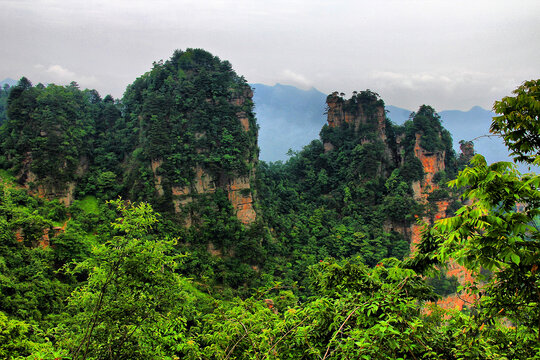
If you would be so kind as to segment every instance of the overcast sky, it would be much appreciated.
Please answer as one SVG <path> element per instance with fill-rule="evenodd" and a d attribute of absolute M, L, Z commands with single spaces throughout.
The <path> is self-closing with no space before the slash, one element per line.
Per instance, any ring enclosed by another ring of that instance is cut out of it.
<path fill-rule="evenodd" d="M 305 88 L 314 87 L 323 92 L 363 90 L 367 88 L 379 93 L 386 103 L 414 110 L 424 103 L 434 106 L 436 110 L 456 109 L 469 110 L 474 104 L 490 109 L 494 101 L 508 94 L 526 79 L 540 78 L 540 1 L 536 0 L 355 0 L 351 1 L 339 0 L 151 0 L 0 0 L 0 79 L 26 76 L 33 82 L 66 84 L 75 79 L 82 87 L 95 88 L 103 95 L 110 93 L 115 97 L 121 97 L 126 86 L 151 68 L 153 62 L 170 57 L 175 49 L 194 47 L 203 48 L 232 63 L 236 72 L 250 82 L 272 85 L 277 82 Z"/>

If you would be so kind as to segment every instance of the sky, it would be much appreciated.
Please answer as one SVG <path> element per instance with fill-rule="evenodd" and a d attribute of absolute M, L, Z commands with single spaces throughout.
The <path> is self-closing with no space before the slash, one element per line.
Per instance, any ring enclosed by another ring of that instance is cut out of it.
<path fill-rule="evenodd" d="M 27 77 L 33 82 L 64 84 L 75 81 L 83 88 L 95 88 L 103 96 L 107 94 L 120 98 L 128 84 L 151 69 L 153 62 L 170 58 L 175 49 L 202 48 L 231 63 L 236 72 L 251 83 L 286 84 L 306 89 L 313 87 L 325 93 L 370 89 L 380 94 L 385 103 L 413 110 L 426 103 L 439 111 L 451 109 L 468 110 L 475 104 L 487 109 L 526 80 L 540 78 L 540 0 L 324 0 L 83 0 L 0 0 L 0 79 Z"/>

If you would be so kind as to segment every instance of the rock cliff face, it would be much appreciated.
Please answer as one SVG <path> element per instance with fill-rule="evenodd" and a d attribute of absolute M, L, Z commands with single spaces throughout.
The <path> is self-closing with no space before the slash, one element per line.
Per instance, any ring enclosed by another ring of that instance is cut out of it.
<path fill-rule="evenodd" d="M 224 176 L 223 179 L 216 179 L 202 168 L 197 166 L 195 178 L 192 185 L 183 187 L 172 187 L 172 195 L 174 207 L 176 213 L 182 213 L 186 206 L 194 202 L 197 195 L 201 195 L 214 193 L 219 188 L 224 189 L 227 193 L 228 198 L 235 210 L 237 218 L 244 224 L 248 225 L 254 222 L 257 216 L 254 207 L 254 201 L 251 189 L 254 176 L 244 176 L 234 177 Z M 159 176 L 156 176 L 156 190 L 163 195 L 163 190 L 159 184 Z M 188 214 L 185 221 L 187 226 L 190 226 L 192 222 L 192 215 Z"/>
<path fill-rule="evenodd" d="M 231 202 L 236 212 L 237 217 L 243 224 L 247 225 L 253 223 L 256 219 L 256 213 L 253 204 L 254 203 L 252 194 L 250 177 L 239 177 L 237 178 L 229 179 L 228 183 L 226 187 L 229 201 Z"/>
<path fill-rule="evenodd" d="M 474 144 L 472 141 L 464 141 L 460 142 L 460 149 L 462 154 L 464 158 L 468 161 L 473 157 L 475 153 Z"/>
<path fill-rule="evenodd" d="M 384 104 L 376 101 L 374 102 L 370 99 L 366 99 L 367 101 L 355 96 L 348 100 L 345 100 L 339 96 L 336 91 L 327 97 L 327 119 L 329 127 L 339 127 L 348 124 L 354 131 L 357 135 L 361 129 L 362 125 L 371 125 L 375 127 L 379 139 L 386 141 L 385 126 L 385 115 Z"/>
<path fill-rule="evenodd" d="M 419 159 L 422 164 L 424 175 L 423 179 L 412 184 L 415 200 L 424 205 L 428 206 L 428 197 L 434 191 L 439 189 L 439 185 L 434 182 L 434 176 L 439 172 L 445 170 L 445 161 L 446 153 L 443 149 L 433 152 L 426 151 L 422 146 L 421 141 L 421 134 L 416 134 L 416 138 L 414 148 L 414 154 Z M 476 298 L 472 295 L 468 293 L 462 292 L 462 293 L 445 296 L 437 301 L 437 305 L 446 309 L 456 309 L 460 310 L 464 307 L 475 302 Z M 468 282 L 472 282 L 474 275 L 464 267 L 451 260 L 447 265 L 448 270 L 446 274 L 448 278 L 455 277 L 460 285 L 464 285 Z M 430 223 L 437 220 L 445 218 L 449 203 L 449 199 L 443 199 L 432 202 L 433 213 L 427 216 L 422 219 L 424 223 Z M 416 247 L 421 239 L 421 234 L 422 226 L 415 223 L 411 227 L 411 253 L 416 252 Z M 462 154 L 459 156 L 468 160 L 474 155 L 474 148 L 472 143 L 466 143 L 461 145 Z"/>
<path fill-rule="evenodd" d="M 74 194 L 76 185 L 76 181 L 58 182 L 48 178 L 38 178 L 35 173 L 31 170 L 32 162 L 32 153 L 27 153 L 21 167 L 21 169 L 17 175 L 17 181 L 32 194 L 36 195 L 42 198 L 53 199 L 57 199 L 66 206 L 70 206 L 74 199 Z M 80 158 L 79 165 L 75 171 L 74 178 L 81 178 L 87 170 L 87 163 L 86 158 Z"/>
<path fill-rule="evenodd" d="M 439 185 L 433 181 L 435 174 L 445 170 L 445 161 L 446 153 L 443 149 L 433 152 L 426 151 L 422 146 L 421 141 L 421 134 L 415 134 L 414 155 L 421 162 L 424 174 L 423 179 L 418 181 L 413 182 L 412 187 L 415 200 L 421 204 L 427 205 L 429 195 L 435 190 L 439 190 Z M 433 202 L 436 207 L 434 217 L 436 219 L 440 219 L 446 217 L 446 210 L 449 204 L 449 200 L 446 199 Z M 421 226 L 415 223 L 411 228 L 411 252 L 414 252 L 416 246 L 421 239 Z M 430 216 L 426 216 L 422 220 L 427 223 L 433 220 Z"/>
<path fill-rule="evenodd" d="M 254 200 L 252 194 L 252 182 L 255 178 L 255 173 L 252 169 L 248 176 L 230 177 L 226 177 L 225 186 L 229 200 L 232 204 L 238 218 L 245 225 L 253 223 L 256 219 L 256 213 L 254 207 Z M 253 96 L 253 90 L 249 87 L 245 87 L 242 93 L 234 97 L 232 101 L 233 105 L 243 107 L 248 100 L 251 103 Z M 250 132 L 250 124 L 248 114 L 244 111 L 238 111 L 236 115 L 245 132 Z M 254 170 L 257 160 L 256 158 L 251 160 L 249 166 Z"/>
<path fill-rule="evenodd" d="M 194 214 L 190 213 L 186 213 L 187 205 L 193 203 L 199 195 L 210 194 L 214 193 L 219 189 L 225 190 L 228 198 L 232 205 L 236 213 L 237 218 L 245 225 L 249 225 L 255 221 L 257 217 L 254 207 L 254 201 L 252 193 L 252 184 L 255 178 L 255 174 L 254 170 L 250 170 L 248 175 L 237 175 L 224 172 L 216 173 L 208 170 L 201 164 L 197 164 L 193 170 L 194 176 L 190 184 L 182 187 L 172 185 L 171 192 L 175 213 L 184 213 L 186 226 L 191 226 Z M 163 166 L 167 160 L 160 158 L 151 161 L 150 167 L 154 176 L 155 189 L 159 197 L 163 197 L 165 194 L 162 175 L 160 173 L 159 168 Z M 252 90 L 248 86 L 241 91 L 235 93 L 230 100 L 230 105 L 241 108 L 245 105 L 247 101 L 251 101 L 253 94 Z M 251 128 L 248 114 L 244 111 L 237 111 L 236 116 L 239 124 L 244 132 L 249 132 Z M 257 159 L 253 158 L 246 164 L 248 168 L 254 169 Z M 205 133 L 195 134 L 198 139 L 203 139 L 206 135 Z M 203 151 L 198 149 L 197 152 Z"/>
<path fill-rule="evenodd" d="M 414 154 L 417 159 L 419 159 L 422 164 L 424 175 L 422 180 L 413 182 L 413 188 L 415 199 L 421 202 L 426 202 L 429 194 L 434 190 L 438 189 L 440 187 L 432 181 L 436 173 L 445 170 L 445 160 L 446 154 L 444 150 L 440 150 L 433 152 L 429 152 L 422 147 L 421 140 L 421 134 L 416 133 L 415 136 L 416 136 L 414 148 Z"/>

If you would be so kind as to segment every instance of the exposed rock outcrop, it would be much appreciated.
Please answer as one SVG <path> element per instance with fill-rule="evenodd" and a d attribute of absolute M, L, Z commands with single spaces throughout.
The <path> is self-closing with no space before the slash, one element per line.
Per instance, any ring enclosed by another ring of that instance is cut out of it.
<path fill-rule="evenodd" d="M 225 190 L 238 218 L 243 224 L 248 225 L 254 222 L 257 216 L 254 206 L 254 201 L 252 193 L 252 183 L 255 177 L 254 170 L 250 170 L 249 175 L 236 175 L 228 173 L 216 173 L 205 168 L 202 164 L 198 164 L 194 169 L 194 176 L 191 180 L 190 184 L 182 187 L 174 186 L 171 189 L 172 200 L 175 213 L 183 213 L 186 206 L 196 201 L 197 196 L 201 195 L 215 193 L 219 188 Z M 159 170 L 166 160 L 162 159 L 154 159 L 150 165 L 154 178 L 155 190 L 159 196 L 165 196 L 165 191 L 163 185 L 163 180 Z M 253 95 L 252 89 L 247 86 L 241 91 L 236 91 L 230 101 L 231 105 L 239 107 L 243 106 Z M 236 116 L 244 132 L 250 131 L 250 120 L 246 111 L 237 111 Z M 184 213 L 185 225 L 189 227 L 193 222 L 192 214 Z M 253 158 L 248 165 L 249 168 L 253 169 L 257 159 Z M 195 138 L 200 139 L 206 135 L 202 133 L 197 133 Z M 200 148 L 196 150 L 200 153 Z"/>
<path fill-rule="evenodd" d="M 428 205 L 428 197 L 434 190 L 439 190 L 439 185 L 434 180 L 435 174 L 445 170 L 445 160 L 446 154 L 444 150 L 440 150 L 433 152 L 428 151 L 423 148 L 421 142 L 421 134 L 415 134 L 414 155 L 421 162 L 424 174 L 423 179 L 412 183 L 412 187 L 414 195 L 414 199 L 418 202 L 424 205 Z M 446 211 L 450 202 L 446 199 L 433 202 L 435 206 L 433 217 L 427 216 L 423 217 L 423 222 L 428 223 L 436 219 L 440 219 L 446 217 Z M 421 239 L 421 230 L 422 226 L 415 223 L 411 228 L 411 252 L 414 252 L 416 246 Z"/>
<path fill-rule="evenodd" d="M 239 177 L 237 178 L 230 179 L 227 188 L 228 197 L 232 204 L 238 218 L 243 224 L 252 224 L 256 219 L 256 213 L 253 206 L 253 198 L 251 189 L 250 178 L 248 177 Z"/>
<path fill-rule="evenodd" d="M 17 180 L 24 188 L 28 189 L 30 193 L 42 198 L 53 199 L 57 199 L 66 206 L 70 206 L 74 199 L 74 194 L 76 185 L 76 181 L 58 182 L 49 177 L 43 178 L 39 178 L 31 169 L 33 160 L 30 152 L 26 154 L 25 159 L 22 164 L 21 169 L 17 175 Z M 79 178 L 83 176 L 88 169 L 88 162 L 85 157 L 81 157 L 79 164 L 73 176 L 75 178 Z M 66 165 L 64 163 L 64 168 L 65 170 Z"/>
<path fill-rule="evenodd" d="M 446 155 L 444 150 L 433 152 L 426 151 L 421 145 L 421 134 L 417 133 L 414 148 L 414 154 L 417 159 L 419 159 L 422 164 L 424 175 L 422 180 L 413 182 L 412 187 L 413 187 L 414 195 L 416 200 L 425 203 L 430 192 L 439 188 L 438 184 L 434 183 L 433 179 L 436 173 L 445 170 L 445 157 Z"/>
<path fill-rule="evenodd" d="M 46 248 L 51 246 L 51 240 L 55 237 L 64 232 L 68 223 L 71 218 L 67 219 L 62 226 L 49 227 L 45 227 L 41 230 L 41 234 L 38 236 L 34 242 L 33 240 L 31 246 L 35 247 L 39 247 Z M 25 239 L 25 235 L 23 229 L 19 227 L 14 233 L 16 241 L 20 243 L 24 243 Z"/>
<path fill-rule="evenodd" d="M 474 156 L 475 152 L 474 147 L 474 143 L 471 141 L 460 141 L 460 149 L 462 154 L 465 159 L 469 160 Z"/>
<path fill-rule="evenodd" d="M 327 119 L 329 127 L 339 127 L 347 123 L 354 131 L 358 136 L 362 125 L 371 125 L 375 127 L 379 139 L 386 141 L 385 127 L 386 125 L 386 117 L 383 103 L 378 101 L 374 98 L 366 101 L 359 97 L 353 96 L 350 100 L 345 100 L 335 92 L 327 97 Z"/>
<path fill-rule="evenodd" d="M 421 140 L 421 134 L 416 134 L 416 139 L 414 147 L 414 154 L 419 159 L 422 164 L 424 174 L 423 179 L 412 184 L 415 200 L 427 206 L 429 195 L 434 191 L 439 189 L 439 185 L 434 181 L 434 177 L 437 173 L 445 170 L 445 160 L 446 154 L 444 150 L 432 152 L 427 151 L 422 147 Z M 475 296 L 464 292 L 448 295 L 438 300 L 437 305 L 446 309 L 456 309 L 460 310 L 467 305 L 473 304 L 476 300 Z M 460 285 L 464 285 L 473 281 L 474 274 L 461 265 L 458 264 L 451 260 L 447 263 L 448 270 L 446 274 L 447 277 L 455 277 Z M 449 204 L 449 199 L 443 199 L 431 202 L 432 213 L 421 219 L 423 223 L 430 223 L 445 218 Z M 421 240 L 421 233 L 423 226 L 416 223 L 411 226 L 411 253 L 414 253 L 418 244 Z M 469 159 L 474 155 L 474 148 L 472 144 L 462 143 L 461 148 L 462 153 L 460 156 Z"/>

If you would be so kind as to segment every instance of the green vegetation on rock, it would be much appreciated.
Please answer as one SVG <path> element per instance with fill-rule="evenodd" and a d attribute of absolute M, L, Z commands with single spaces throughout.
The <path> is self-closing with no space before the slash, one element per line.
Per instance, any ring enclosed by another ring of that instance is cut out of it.
<path fill-rule="evenodd" d="M 91 90 L 80 90 L 75 82 L 68 86 L 32 84 L 25 78 L 2 94 L 0 105 L 7 96 L 7 116 L 0 129 L 0 354 L 7 359 L 489 359 L 536 359 L 539 352 L 539 176 L 518 173 L 511 163 L 487 164 L 479 154 L 466 167 L 467 157 L 455 158 L 450 137 L 433 108 L 424 105 L 402 126 L 393 125 L 385 116 L 384 103 L 373 91 L 355 92 L 349 100 L 334 93 L 328 97 L 329 120 L 320 137 L 282 163 L 257 163 L 257 129 L 249 85 L 227 63 L 200 49 L 187 49 L 158 64 L 128 87 L 121 102 Z M 538 144 L 534 135 L 537 80 L 516 89 L 515 96 L 495 104 L 501 113 L 492 128 L 503 136 L 519 161 L 538 164 Z M 449 258 L 478 274 L 465 288 L 477 297 L 461 310 L 446 310 L 433 302 L 456 291 L 457 282 L 444 267 Z M 415 254 L 409 255 L 412 228 L 418 218 L 428 220 Z M 441 202 L 449 203 L 448 218 L 435 221 L 434 214 Z M 456 194 L 462 194 L 466 204 L 461 208 Z"/>

